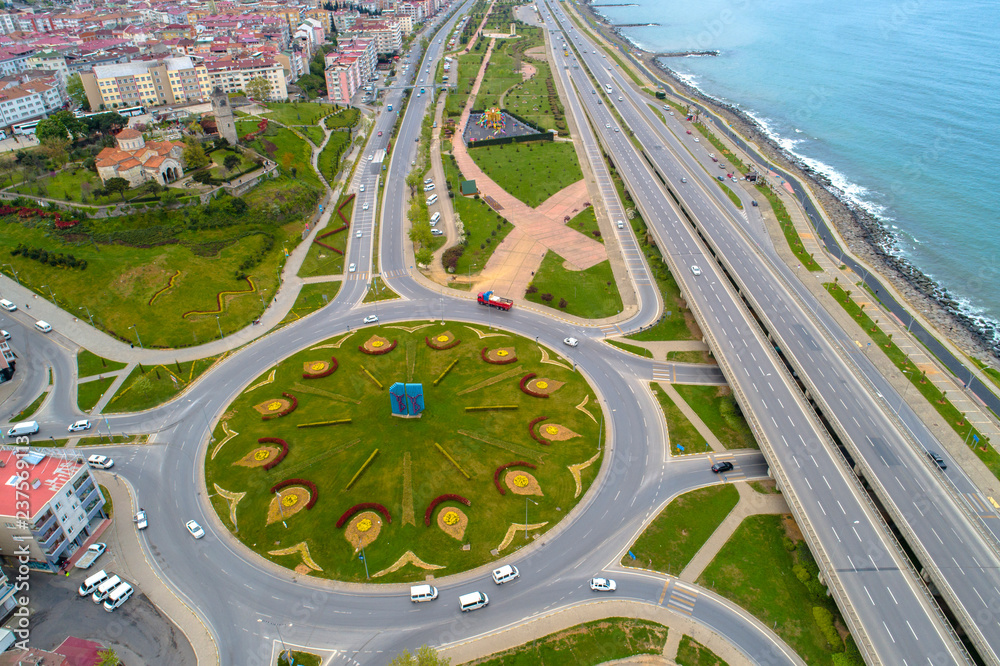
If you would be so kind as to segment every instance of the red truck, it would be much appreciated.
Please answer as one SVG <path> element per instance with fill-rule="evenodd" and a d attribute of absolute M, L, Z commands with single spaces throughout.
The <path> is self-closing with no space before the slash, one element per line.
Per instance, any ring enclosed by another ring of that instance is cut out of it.
<path fill-rule="evenodd" d="M 513 301 L 509 299 L 497 296 L 492 291 L 480 292 L 477 299 L 479 304 L 497 308 L 506 311 L 510 310 L 513 305 Z"/>

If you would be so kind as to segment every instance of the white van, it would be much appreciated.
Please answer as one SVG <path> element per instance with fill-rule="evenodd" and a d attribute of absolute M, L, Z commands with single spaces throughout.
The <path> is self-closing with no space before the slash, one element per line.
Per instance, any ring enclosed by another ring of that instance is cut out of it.
<path fill-rule="evenodd" d="M 430 218 L 430 226 L 433 227 L 438 223 L 441 217 L 441 213 L 439 212 L 435 212 Z"/>
<path fill-rule="evenodd" d="M 461 595 L 459 599 L 460 603 L 460 607 L 463 612 L 480 609 L 488 604 L 489 600 L 486 594 L 478 591 L 472 593 Z"/>
<path fill-rule="evenodd" d="M 36 434 L 39 430 L 39 425 L 37 421 L 27 421 L 25 422 L 17 423 L 7 431 L 7 436 L 12 437 Z"/>
<path fill-rule="evenodd" d="M 410 597 L 412 602 L 422 602 L 435 600 L 438 596 L 438 591 L 436 587 L 425 584 L 423 585 L 411 586 L 410 591 Z"/>
<path fill-rule="evenodd" d="M 98 586 L 91 596 L 93 602 L 98 604 L 102 602 L 107 598 L 111 591 L 123 582 L 118 575 L 112 575 L 111 577 L 98 585 Z"/>
<path fill-rule="evenodd" d="M 104 610 L 110 613 L 120 606 L 131 597 L 134 591 L 132 586 L 126 582 L 123 582 L 110 592 L 104 603 Z"/>
<path fill-rule="evenodd" d="M 17 310 L 17 306 L 11 301 L 7 299 L 0 299 L 0 307 L 7 311 L 12 312 Z"/>
<path fill-rule="evenodd" d="M 505 565 L 497 569 L 493 570 L 492 575 L 494 582 L 499 585 L 519 577 L 519 572 L 517 568 L 512 565 Z"/>
<path fill-rule="evenodd" d="M 428 197 L 426 201 L 427 205 L 432 205 L 438 201 L 438 196 L 439 195 L 435 194 Z"/>
<path fill-rule="evenodd" d="M 78 591 L 80 597 L 85 597 L 92 594 L 95 591 L 97 587 L 109 578 L 108 574 L 103 569 L 87 578 L 81 585 Z"/>
<path fill-rule="evenodd" d="M 35 328 L 44 333 L 51 332 L 52 328 L 51 325 L 44 321 L 39 320 L 34 323 Z"/>

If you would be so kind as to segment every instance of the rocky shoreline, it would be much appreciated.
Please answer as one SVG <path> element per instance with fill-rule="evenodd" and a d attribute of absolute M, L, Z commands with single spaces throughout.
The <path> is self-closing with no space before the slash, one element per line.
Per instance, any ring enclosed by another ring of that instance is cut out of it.
<path fill-rule="evenodd" d="M 995 339 L 995 328 L 961 311 L 959 304 L 949 292 L 905 258 L 892 253 L 895 238 L 882 223 L 867 212 L 845 200 L 827 178 L 809 167 L 774 143 L 761 129 L 758 123 L 737 107 L 708 97 L 689 85 L 659 61 L 656 55 L 640 50 L 619 34 L 585 3 L 580 7 L 599 27 L 602 37 L 627 48 L 650 69 L 654 68 L 663 74 L 674 88 L 690 99 L 696 100 L 725 120 L 741 135 L 758 146 L 766 157 L 808 185 L 851 252 L 887 279 L 906 300 L 908 307 L 921 313 L 941 334 L 945 335 L 962 351 L 994 367 L 1000 367 L 1000 342 Z"/>

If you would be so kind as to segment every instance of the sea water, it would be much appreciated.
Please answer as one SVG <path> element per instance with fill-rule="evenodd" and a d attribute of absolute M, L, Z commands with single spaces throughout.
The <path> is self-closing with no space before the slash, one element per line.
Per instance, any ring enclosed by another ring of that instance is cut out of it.
<path fill-rule="evenodd" d="M 664 58 L 662 62 L 704 93 L 740 107 L 758 121 L 777 143 L 829 178 L 846 198 L 877 216 L 895 236 L 895 250 L 949 291 L 967 312 L 996 322 L 1000 314 L 1000 177 L 989 159 L 1000 156 L 1000 2 L 905 0 L 899 2 L 804 0 L 597 0 L 601 3 L 632 2 L 639 6 L 594 8 L 612 23 L 660 23 L 656 26 L 620 29 L 624 37 L 652 53 L 718 49 L 720 56 Z"/>

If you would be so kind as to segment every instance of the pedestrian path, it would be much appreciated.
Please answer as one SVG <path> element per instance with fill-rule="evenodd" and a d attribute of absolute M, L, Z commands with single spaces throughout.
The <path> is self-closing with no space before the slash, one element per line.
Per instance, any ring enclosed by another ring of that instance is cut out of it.
<path fill-rule="evenodd" d="M 658 381 L 657 383 L 660 387 L 675 404 L 684 416 L 692 424 L 709 447 L 715 452 L 725 452 L 727 449 L 714 433 L 705 424 L 697 414 L 680 395 L 671 383 L 664 381 Z"/>

